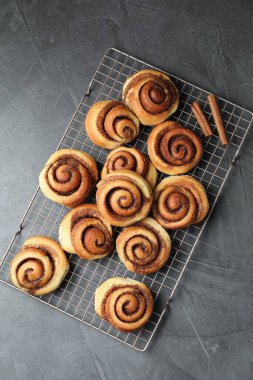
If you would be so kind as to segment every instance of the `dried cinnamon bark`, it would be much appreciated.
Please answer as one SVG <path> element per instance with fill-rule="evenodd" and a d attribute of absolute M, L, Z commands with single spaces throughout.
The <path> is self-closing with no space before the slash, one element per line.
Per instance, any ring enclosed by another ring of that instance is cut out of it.
<path fill-rule="evenodd" d="M 220 108 L 219 108 L 216 96 L 212 94 L 210 94 L 209 96 L 208 94 L 208 99 L 213 117 L 222 145 L 224 145 L 228 144 L 228 140 L 226 134 L 222 118 Z"/>
<path fill-rule="evenodd" d="M 197 102 L 196 101 L 192 104 L 191 108 L 194 115 L 205 136 L 208 137 L 212 135 L 213 135 L 213 133 L 209 123 L 204 114 L 201 108 Z"/>

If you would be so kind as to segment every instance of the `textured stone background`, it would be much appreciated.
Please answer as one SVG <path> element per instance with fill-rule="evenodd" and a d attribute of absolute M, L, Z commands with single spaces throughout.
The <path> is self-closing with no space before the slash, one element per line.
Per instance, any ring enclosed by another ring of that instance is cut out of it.
<path fill-rule="evenodd" d="M 0 247 L 3 254 L 36 188 L 40 169 L 57 144 L 107 47 L 116 47 L 163 68 L 245 107 L 253 110 L 253 5 L 252 1 L 226 0 L 113 1 L 51 0 L 36 1 L 0 0 L 0 182 Z M 76 379 L 177 379 L 183 380 L 198 379 L 247 380 L 252 378 L 253 316 L 252 248 L 253 242 L 252 226 L 253 214 L 253 130 L 251 130 L 240 157 L 226 185 L 215 210 L 179 286 L 170 309 L 149 350 L 142 354 L 113 340 L 5 286 L 0 284 L 0 380 L 55 379 L 69 380 Z"/>

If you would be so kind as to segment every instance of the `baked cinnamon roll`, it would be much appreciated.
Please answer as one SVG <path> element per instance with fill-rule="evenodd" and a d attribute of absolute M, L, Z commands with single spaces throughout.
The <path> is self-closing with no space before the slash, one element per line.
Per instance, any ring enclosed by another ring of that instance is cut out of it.
<path fill-rule="evenodd" d="M 126 226 L 131 224 L 146 217 L 152 205 L 152 193 L 149 184 L 137 173 L 127 170 L 123 170 L 110 173 L 106 176 L 98 183 L 96 197 L 98 209 L 104 218 L 113 226 Z"/>
<path fill-rule="evenodd" d="M 113 149 L 121 145 L 129 142 L 135 139 L 139 132 L 139 121 L 135 115 L 122 103 L 118 101 L 111 100 L 109 101 L 100 101 L 94 104 L 93 105 L 88 112 L 85 123 L 86 131 L 91 141 L 98 146 L 108 149 Z"/>
<path fill-rule="evenodd" d="M 117 277 L 111 278 L 98 287 L 95 294 L 95 310 L 98 315 L 107 321 L 117 329 L 122 331 L 129 332 L 139 329 L 144 326 L 152 314 L 153 308 L 153 297 L 149 288 L 145 284 L 131 279 Z"/>
<path fill-rule="evenodd" d="M 194 178 L 188 175 L 184 175 L 182 176 L 173 176 L 163 179 L 154 190 L 154 200 L 152 210 L 154 218 L 165 228 L 174 230 L 188 227 L 192 224 L 200 223 L 206 216 L 209 208 L 209 204 L 205 190 L 202 184 Z"/>
<path fill-rule="evenodd" d="M 108 154 L 107 158 L 101 173 L 101 178 L 103 178 L 108 174 L 114 171 L 123 170 L 130 170 L 135 172 L 142 176 L 149 184 L 152 190 L 156 184 L 157 176 L 157 170 L 147 157 L 141 152 L 134 148 L 122 147 L 118 147 Z"/>
<path fill-rule="evenodd" d="M 179 103 L 179 94 L 177 89 L 170 77 L 164 73 L 153 70 L 142 70 L 131 76 L 127 79 L 124 85 L 122 98 L 124 103 L 135 113 L 142 124 L 151 126 L 159 124 L 165 120 L 177 110 Z"/>
<path fill-rule="evenodd" d="M 186 173 L 196 166 L 200 160 L 203 152 L 202 144 L 200 138 L 195 133 L 176 122 L 172 121 L 165 121 L 154 128 L 150 133 L 147 144 L 148 148 L 148 152 L 151 160 L 157 169 L 164 173 L 172 175 Z"/>
<path fill-rule="evenodd" d="M 47 237 L 38 236 L 36 237 L 32 237 L 27 240 L 22 247 L 21 251 L 15 256 L 11 264 L 10 275 L 11 280 L 16 287 L 27 293 L 38 296 L 44 295 L 52 292 L 58 288 L 63 280 L 69 269 L 69 263 L 63 250 L 57 242 Z"/>
<path fill-rule="evenodd" d="M 116 242 L 117 251 L 120 259 L 129 271 L 141 274 L 149 274 L 158 271 L 167 261 L 169 257 L 171 249 L 171 241 L 168 233 L 153 219 L 148 217 L 124 229 L 118 236 Z"/>
<path fill-rule="evenodd" d="M 113 249 L 114 245 L 112 239 L 112 229 L 110 225 L 102 216 L 98 210 L 97 206 L 92 204 L 85 204 L 76 207 L 65 216 L 60 225 L 59 232 L 59 240 L 63 249 L 69 253 L 76 254 L 80 257 L 88 260 L 101 259 L 110 253 Z"/>
<path fill-rule="evenodd" d="M 92 189 L 97 182 L 98 178 L 98 172 L 96 164 L 93 158 L 85 152 L 72 149 L 62 149 L 51 155 L 40 174 L 39 181 L 41 190 L 46 197 L 60 204 L 73 208 L 82 203 L 90 193 Z"/>

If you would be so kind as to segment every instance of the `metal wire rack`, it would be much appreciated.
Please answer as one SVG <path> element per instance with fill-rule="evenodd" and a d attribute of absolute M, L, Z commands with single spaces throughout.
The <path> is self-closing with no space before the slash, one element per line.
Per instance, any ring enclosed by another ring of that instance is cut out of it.
<path fill-rule="evenodd" d="M 168 263 L 160 270 L 154 274 L 142 276 L 130 272 L 126 269 L 118 258 L 116 251 L 107 257 L 97 261 L 85 261 L 74 255 L 69 255 L 70 265 L 70 270 L 60 287 L 52 294 L 40 297 L 32 297 L 133 347 L 138 350 L 143 351 L 147 348 L 166 310 L 169 301 L 172 297 L 201 234 L 207 222 L 208 217 L 205 222 L 188 228 L 184 230 L 178 230 L 170 233 L 172 240 L 172 252 Z M 246 110 L 219 97 L 219 103 L 230 144 L 224 148 L 220 143 L 217 134 L 206 139 L 191 112 L 191 104 L 197 100 L 203 109 L 214 129 L 209 107 L 206 100 L 208 92 L 181 79 L 170 74 L 180 92 L 180 105 L 178 110 L 172 118 L 178 121 L 201 136 L 204 147 L 204 153 L 199 165 L 192 170 L 191 174 L 202 182 L 206 189 L 212 210 L 215 204 L 252 122 L 253 114 Z M 87 112 L 94 102 L 103 99 L 120 99 L 123 84 L 128 76 L 137 71 L 147 68 L 155 68 L 150 65 L 116 49 L 111 48 L 107 51 L 93 77 L 88 90 L 81 101 L 58 147 L 80 149 L 92 155 L 101 169 L 109 152 L 94 145 L 87 136 L 83 126 Z M 150 287 L 155 299 L 154 312 L 150 320 L 141 330 L 131 333 L 124 333 L 120 332 L 97 316 L 94 309 L 94 293 L 97 287 L 107 279 L 114 276 L 123 276 L 136 279 L 143 282 Z M 10 263 L 25 241 L 29 236 L 40 235 L 49 236 L 57 240 L 59 224 L 69 210 L 47 199 L 38 188 L 26 211 L 19 228 L 5 254 L 0 266 L 0 281 L 13 287 L 9 278 Z M 152 128 L 143 126 L 137 140 L 127 145 L 132 146 L 147 154 L 146 140 Z M 95 202 L 94 192 L 87 202 Z M 115 238 L 119 231 L 115 229 Z M 161 174 L 159 180 L 166 176 Z"/>

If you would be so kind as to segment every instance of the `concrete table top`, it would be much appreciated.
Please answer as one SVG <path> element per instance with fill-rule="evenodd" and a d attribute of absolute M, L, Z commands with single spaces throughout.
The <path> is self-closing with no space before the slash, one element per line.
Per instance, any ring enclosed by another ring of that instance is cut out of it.
<path fill-rule="evenodd" d="M 54 151 L 102 56 L 108 47 L 116 47 L 177 75 L 246 108 L 253 110 L 253 2 L 245 0 L 203 1 L 198 0 L 140 1 L 134 0 L 106 1 L 58 0 L 46 1 L 0 0 L 0 194 L 0 248 L 3 255 L 38 184 L 38 175 L 49 154 Z M 30 298 L 0 283 L 0 376 L 1 380 L 59 379 L 63 380 L 92 379 L 143 379 L 211 380 L 216 379 L 247 380 L 252 378 L 253 339 L 253 277 L 253 221 L 253 129 L 251 129 L 240 155 L 176 292 L 170 308 L 149 349 L 145 352 L 138 352 Z"/>

